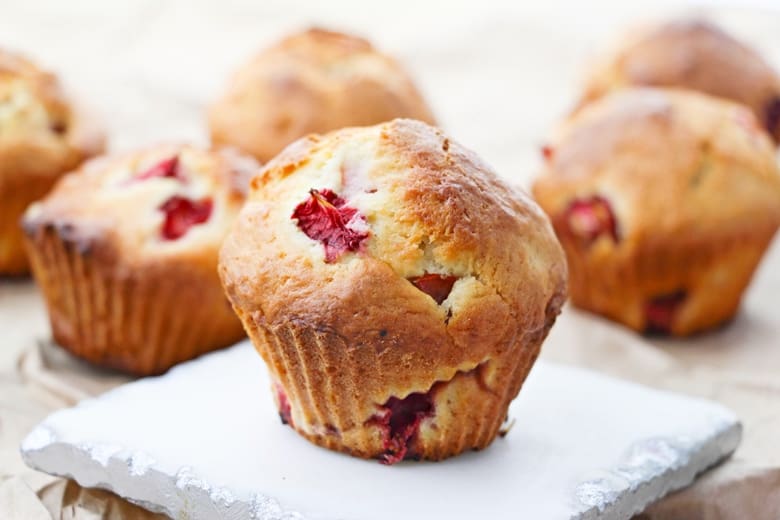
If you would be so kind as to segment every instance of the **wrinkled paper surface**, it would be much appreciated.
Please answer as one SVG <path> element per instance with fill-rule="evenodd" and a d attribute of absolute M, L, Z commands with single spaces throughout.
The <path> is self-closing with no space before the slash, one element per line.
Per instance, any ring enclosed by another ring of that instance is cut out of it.
<path fill-rule="evenodd" d="M 256 49 L 289 30 L 315 23 L 361 33 L 405 62 L 430 102 L 442 125 L 457 139 L 476 150 L 503 175 L 527 187 L 538 165 L 538 147 L 556 120 L 574 103 L 578 78 L 588 59 L 628 22 L 661 16 L 671 10 L 661 2 L 619 2 L 612 0 L 577 5 L 549 2 L 496 5 L 453 1 L 442 11 L 434 2 L 391 1 L 366 10 L 361 2 L 342 0 L 296 7 L 299 2 L 234 0 L 195 4 L 182 0 L 150 0 L 128 3 L 108 3 L 92 0 L 64 3 L 33 0 L 26 2 L 2 2 L 1 32 L 3 45 L 25 51 L 63 75 L 68 85 L 102 115 L 111 134 L 112 149 L 124 149 L 164 139 L 206 141 L 203 108 L 221 87 L 230 71 Z M 780 519 L 780 307 L 780 243 L 776 241 L 751 285 L 738 318 L 720 330 L 685 341 L 649 340 L 567 306 L 542 351 L 547 359 L 575 364 L 648 385 L 715 399 L 736 411 L 745 424 L 744 441 L 732 459 L 704 475 L 691 487 L 668 497 L 639 516 L 643 520 Z M 0 281 L 0 517 L 28 519 L 159 518 L 105 491 L 81 489 L 76 483 L 35 472 L 23 465 L 17 448 L 24 435 L 50 412 L 128 381 L 123 375 L 93 369 L 42 343 L 49 335 L 42 303 L 32 283 L 24 279 Z M 776 66 L 780 65 L 780 12 L 720 7 L 705 12 L 763 51 Z"/>

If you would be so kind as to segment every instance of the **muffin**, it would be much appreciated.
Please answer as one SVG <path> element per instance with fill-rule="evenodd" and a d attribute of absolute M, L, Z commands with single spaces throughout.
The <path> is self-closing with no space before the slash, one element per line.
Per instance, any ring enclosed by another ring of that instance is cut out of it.
<path fill-rule="evenodd" d="M 212 142 L 235 146 L 265 162 L 272 158 L 291 142 L 310 133 L 321 133 L 344 127 L 373 125 L 399 117 L 408 117 L 432 123 L 434 117 L 407 74 L 395 60 L 379 52 L 366 40 L 352 36 L 318 29 L 311 29 L 288 37 L 257 55 L 234 74 L 225 92 L 210 108 L 209 119 Z"/>
<path fill-rule="evenodd" d="M 621 90 L 590 104 L 565 124 L 547 151 L 545 168 L 533 187 L 533 195 L 550 217 L 567 255 L 570 272 L 570 293 L 573 304 L 622 323 L 638 331 L 686 335 L 718 325 L 733 316 L 754 271 L 780 223 L 780 179 L 770 138 L 747 107 L 692 91 L 642 88 Z"/>
<path fill-rule="evenodd" d="M 82 113 L 78 112 L 65 96 L 56 77 L 40 69 L 22 57 L 0 50 L 0 275 L 15 275 L 27 273 L 29 267 L 24 251 L 19 219 L 28 205 L 43 196 L 62 174 L 78 166 L 83 160 L 103 150 L 103 136 Z"/>
<path fill-rule="evenodd" d="M 137 375 L 159 374 L 178 363 L 215 349 L 230 345 L 244 336 L 242 327 L 223 294 L 217 272 L 218 249 L 244 200 L 248 183 L 257 166 L 253 160 L 225 151 L 206 150 L 186 145 L 162 145 L 128 154 L 95 159 L 62 179 L 45 199 L 30 206 L 23 218 L 25 240 L 34 276 L 44 295 L 55 342 L 77 356 L 98 365 Z"/>
<path fill-rule="evenodd" d="M 546 216 L 526 195 L 503 182 L 479 157 L 428 125 L 414 120 L 395 120 L 374 127 L 344 129 L 322 136 L 309 136 L 290 145 L 252 181 L 248 200 L 221 250 L 219 272 L 227 294 L 257 350 L 268 365 L 281 420 L 315 444 L 356 456 L 394 463 L 406 458 L 440 460 L 468 449 L 484 449 L 495 437 L 565 299 L 566 270 L 564 255 Z"/>
<path fill-rule="evenodd" d="M 748 106 L 776 141 L 780 141 L 780 81 L 776 73 L 755 51 L 708 22 L 699 20 L 681 20 L 639 29 L 600 62 L 591 73 L 587 82 L 583 103 L 588 102 L 616 89 L 631 86 L 654 86 L 690 89 L 739 102 Z"/>

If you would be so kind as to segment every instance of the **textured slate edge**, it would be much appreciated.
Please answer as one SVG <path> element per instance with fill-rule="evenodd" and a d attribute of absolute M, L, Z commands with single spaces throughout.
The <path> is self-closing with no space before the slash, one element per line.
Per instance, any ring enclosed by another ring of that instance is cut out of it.
<path fill-rule="evenodd" d="M 75 446 L 58 441 L 55 433 L 43 425 L 39 425 L 24 440 L 21 447 L 21 453 L 25 463 L 34 468 L 54 475 L 71 478 L 83 486 L 107 489 L 135 504 L 156 513 L 162 513 L 172 518 L 213 519 L 292 520 L 305 520 L 298 512 L 284 510 L 276 500 L 258 493 L 253 494 L 249 499 L 237 499 L 228 489 L 215 487 L 200 479 L 187 467 L 181 468 L 174 477 L 152 467 L 156 464 L 153 458 L 142 452 L 131 452 L 120 447 L 103 444 L 86 444 Z M 78 475 L 71 473 L 68 468 L 80 468 Z M 143 481 L 136 478 L 145 474 L 147 478 Z"/>
<path fill-rule="evenodd" d="M 648 505 L 672 492 L 690 485 L 698 475 L 727 458 L 735 451 L 742 437 L 742 426 L 735 416 L 732 420 L 720 419 L 714 434 L 697 442 L 687 438 L 658 438 L 645 440 L 634 445 L 617 467 L 578 485 L 575 491 L 577 502 L 575 509 L 581 512 L 571 520 L 623 520 L 643 511 Z"/>
<path fill-rule="evenodd" d="M 25 462 L 32 467 L 49 473 L 74 479 L 83 486 L 107 489 L 146 509 L 176 518 L 279 520 L 304 520 L 300 513 L 284 510 L 275 499 L 256 493 L 248 500 L 237 499 L 229 490 L 215 487 L 200 479 L 188 468 L 181 468 L 173 478 L 154 468 L 155 460 L 142 452 L 131 452 L 120 447 L 101 444 L 70 445 L 58 441 L 54 432 L 41 424 L 25 438 L 21 450 Z M 689 485 L 697 475 L 730 455 L 739 444 L 742 428 L 740 422 L 722 420 L 717 432 L 707 439 L 692 442 L 683 438 L 668 439 L 662 438 L 650 439 L 636 444 L 617 467 L 579 485 L 575 491 L 578 514 L 571 518 L 578 520 L 609 520 L 626 519 L 643 510 L 649 503 L 670 492 Z M 78 475 L 71 474 L 67 468 L 83 468 Z M 148 480 L 142 482 L 136 477 L 147 474 Z"/>

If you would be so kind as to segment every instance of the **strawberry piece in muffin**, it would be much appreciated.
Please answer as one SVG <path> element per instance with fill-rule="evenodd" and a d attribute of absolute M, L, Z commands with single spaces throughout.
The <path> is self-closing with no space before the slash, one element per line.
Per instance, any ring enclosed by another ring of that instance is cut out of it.
<path fill-rule="evenodd" d="M 393 464 L 408 458 L 413 458 L 414 454 L 410 450 L 410 446 L 419 430 L 421 422 L 426 418 L 434 416 L 434 403 L 430 393 L 413 393 L 402 399 L 391 397 L 383 407 L 382 413 L 373 419 L 382 431 L 383 445 L 384 451 L 380 457 L 380 461 L 386 464 Z"/>
<path fill-rule="evenodd" d="M 764 119 L 767 130 L 775 139 L 775 141 L 780 142 L 780 94 L 771 99 L 767 104 L 765 111 L 765 117 Z"/>
<path fill-rule="evenodd" d="M 173 157 L 165 159 L 156 164 L 147 170 L 135 176 L 135 179 L 140 180 L 146 180 L 154 178 L 175 178 L 183 181 L 186 179 L 179 173 L 179 160 L 178 156 L 173 156 Z"/>
<path fill-rule="evenodd" d="M 446 300 L 450 293 L 454 284 L 457 280 L 457 277 L 437 274 L 433 273 L 427 273 L 421 276 L 410 278 L 411 283 L 416 287 L 430 296 L 440 305 Z"/>
<path fill-rule="evenodd" d="M 175 240 L 181 237 L 193 226 L 207 222 L 212 212 L 213 203 L 211 199 L 207 198 L 199 200 L 194 200 L 179 196 L 172 196 L 163 203 L 159 209 L 165 214 L 165 218 L 161 232 L 164 239 L 169 240 Z"/>
<path fill-rule="evenodd" d="M 670 294 L 655 297 L 645 304 L 644 308 L 646 324 L 646 332 L 653 334 L 669 334 L 672 328 L 678 310 L 684 302 L 686 298 L 686 291 L 677 291 Z"/>
<path fill-rule="evenodd" d="M 290 403 L 284 390 L 280 384 L 276 383 L 274 387 L 276 391 L 276 399 L 279 412 L 279 417 L 282 423 L 283 424 L 293 426 L 292 411 Z"/>
<path fill-rule="evenodd" d="M 602 236 L 609 238 L 614 242 L 618 242 L 618 237 L 616 220 L 609 203 L 604 197 L 594 196 L 584 199 L 577 199 L 570 204 L 565 213 L 566 224 L 570 232 L 585 244 L 589 245 Z"/>
<path fill-rule="evenodd" d="M 343 199 L 337 196 L 333 191 L 326 189 L 319 191 L 311 188 L 308 200 L 299 204 L 293 212 L 292 218 L 297 220 L 298 227 L 311 239 L 320 241 L 324 245 L 326 256 L 326 261 L 333 262 L 344 252 L 354 252 L 359 250 L 363 241 L 368 238 L 368 234 L 365 219 L 355 208 L 348 207 Z"/>

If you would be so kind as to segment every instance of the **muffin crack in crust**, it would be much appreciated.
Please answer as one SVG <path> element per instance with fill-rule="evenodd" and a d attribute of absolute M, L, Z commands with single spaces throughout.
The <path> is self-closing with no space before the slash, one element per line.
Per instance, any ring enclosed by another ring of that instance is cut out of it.
<path fill-rule="evenodd" d="M 314 443 L 358 456 L 396 462 L 406 456 L 437 460 L 474 448 L 484 448 L 496 437 L 509 403 L 517 393 L 565 299 L 566 265 L 548 219 L 528 196 L 507 185 L 475 155 L 434 128 L 414 120 L 397 120 L 373 127 L 348 128 L 322 136 L 307 137 L 287 147 L 252 181 L 250 196 L 220 252 L 220 274 L 225 291 L 285 398 L 276 398 L 283 416 L 290 407 L 288 424 Z M 354 250 L 330 259 L 322 243 L 299 228 L 300 219 L 290 217 L 313 190 L 330 192 L 334 208 L 349 207 L 364 218 L 367 238 Z M 378 407 L 405 407 L 400 401 L 412 394 L 426 395 L 436 385 L 431 407 L 417 402 L 395 436 L 389 433 L 389 416 L 373 422 Z"/>

